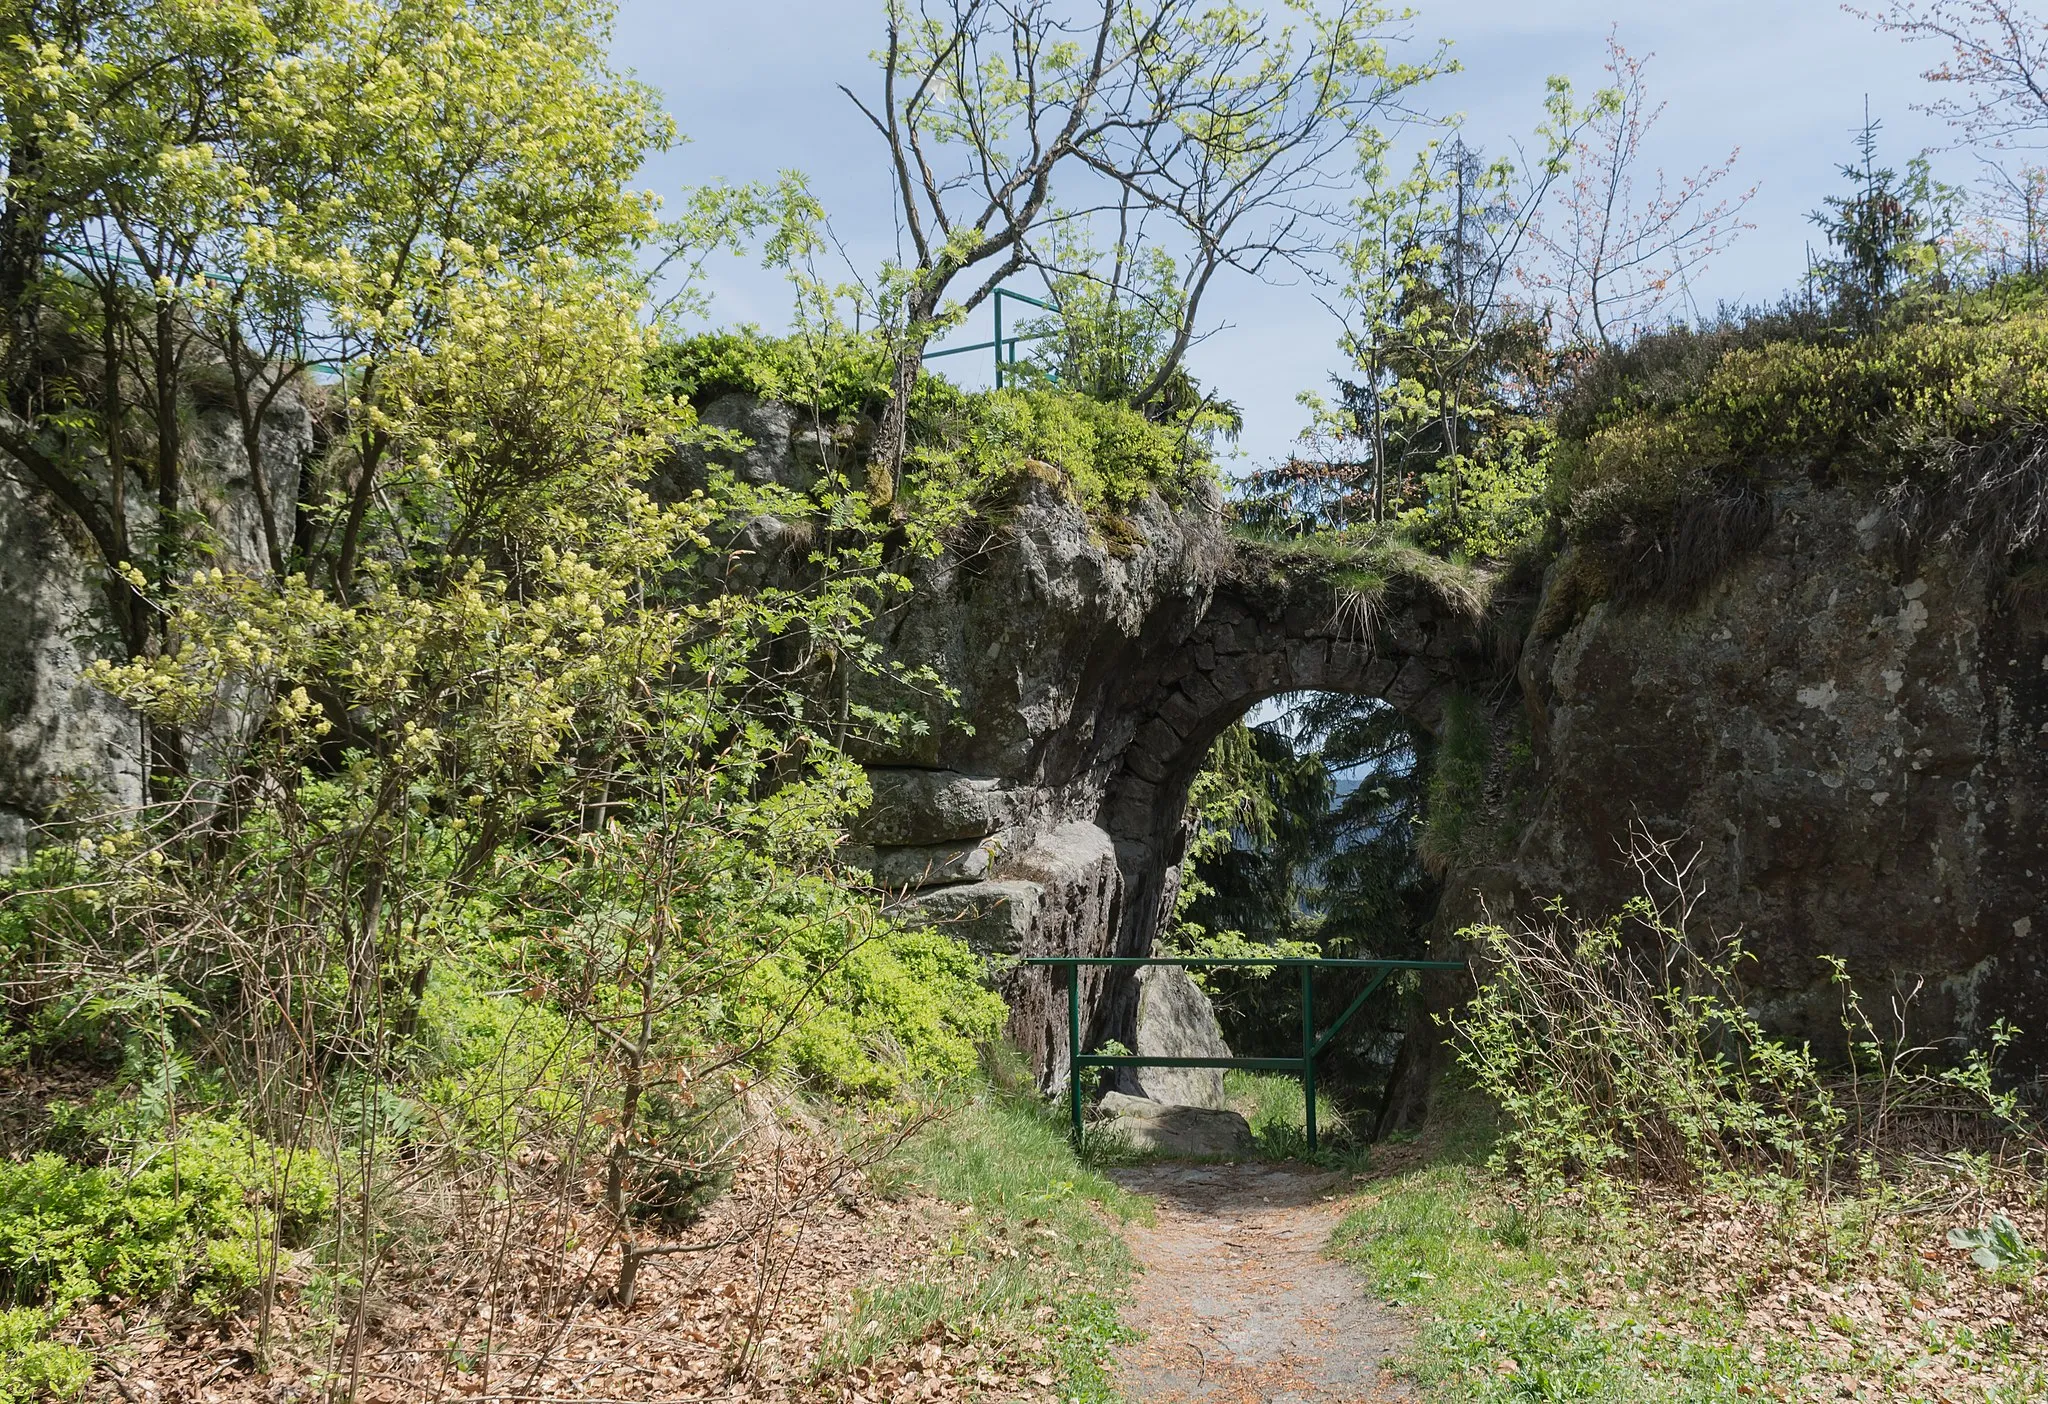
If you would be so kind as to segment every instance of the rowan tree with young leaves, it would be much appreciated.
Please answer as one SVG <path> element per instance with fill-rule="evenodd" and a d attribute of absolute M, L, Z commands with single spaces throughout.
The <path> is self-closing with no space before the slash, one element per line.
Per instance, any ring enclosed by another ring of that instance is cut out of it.
<path fill-rule="evenodd" d="M 398 363 L 449 352 L 455 302 L 483 285 L 554 277 L 547 266 L 564 255 L 623 268 L 632 242 L 655 227 L 650 201 L 625 185 L 647 151 L 670 135 L 647 90 L 610 72 L 603 47 L 608 10 L 597 0 L 235 0 L 24 0 L 0 28 L 0 145 L 6 160 L 0 251 L 0 468 L 91 543 L 122 654 L 138 659 L 164 648 L 166 616 L 151 597 L 205 557 L 205 530 L 190 501 L 188 422 L 197 386 L 233 406 L 270 576 L 306 573 L 348 599 L 374 540 L 398 526 L 383 489 L 399 462 L 388 390 Z M 307 466 L 275 457 L 272 411 L 288 396 L 324 400 L 334 449 Z M 152 729 L 152 776 L 184 768 L 176 733 Z"/>
<path fill-rule="evenodd" d="M 1940 97 L 1923 109 L 1955 126 L 1965 141 L 2001 148 L 2048 127 L 2048 22 L 2013 0 L 1892 0 L 1877 9 L 1844 4 L 1844 10 L 1910 42 L 1932 44 L 1946 53 L 1921 75 L 1928 81 L 1949 86 L 1959 95 Z"/>
<path fill-rule="evenodd" d="M 1722 197 L 1718 192 L 1733 170 L 1740 151 L 1673 181 L 1660 169 L 1639 185 L 1644 144 L 1666 107 L 1650 99 L 1644 75 L 1650 55 L 1632 55 L 1611 30 L 1607 40 L 1608 87 L 1570 155 L 1574 174 L 1555 207 L 1534 229 L 1534 245 L 1546 258 L 1532 273 L 1535 287 L 1553 294 L 1567 334 L 1577 343 L 1607 349 L 1654 324 L 1683 292 L 1687 279 L 1747 228 L 1738 215 L 1756 193 L 1756 187 Z"/>
<path fill-rule="evenodd" d="M 870 490 L 877 503 L 892 500 L 905 453 L 908 405 L 929 339 L 1022 270 L 1091 277 L 1131 294 L 1153 262 L 1126 256 L 1147 238 L 1168 237 L 1175 246 L 1178 286 L 1152 302 L 1172 316 L 1172 334 L 1131 401 L 1148 407 L 1169 389 L 1199 326 L 1205 295 L 1224 270 L 1268 277 L 1323 253 L 1340 206 L 1333 197 L 1356 141 L 1376 125 L 1399 117 L 1404 95 L 1446 67 L 1439 55 L 1404 64 L 1391 55 L 1403 15 L 1378 0 L 1289 0 L 1274 13 L 1216 0 L 1094 0 L 1080 7 L 1051 0 L 888 0 L 879 96 L 853 99 L 886 144 L 906 250 L 885 281 L 895 364 L 891 396 L 876 443 Z M 1089 247 L 1074 231 L 1099 219 L 1117 229 L 1110 269 L 1061 266 L 1053 250 Z"/>

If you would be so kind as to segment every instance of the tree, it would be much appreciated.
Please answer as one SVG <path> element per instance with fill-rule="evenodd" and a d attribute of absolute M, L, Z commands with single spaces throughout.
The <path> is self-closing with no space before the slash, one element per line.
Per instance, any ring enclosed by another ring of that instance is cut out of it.
<path fill-rule="evenodd" d="M 625 187 L 647 150 L 670 135 L 647 90 L 608 71 L 601 0 L 248 0 L 230 5 L 171 0 L 27 0 L 9 8 L 0 60 L 6 179 L 0 218 L 0 465 L 91 541 L 122 655 L 139 659 L 164 647 L 166 617 L 152 600 L 195 562 L 204 543 L 189 495 L 187 424 L 197 388 L 225 386 L 250 476 L 270 575 L 308 574 L 350 599 L 372 542 L 407 525 L 391 514 L 387 485 L 428 466 L 407 460 L 393 426 L 413 408 L 394 396 L 425 360 L 466 354 L 450 338 L 462 305 L 528 287 L 582 297 L 581 265 L 623 270 L 632 241 L 653 229 L 649 202 Z M 295 478 L 272 458 L 264 425 L 282 397 L 321 398 L 331 411 L 331 450 Z M 183 746 L 174 731 L 151 730 L 151 775 L 180 770 Z M 462 503 L 472 528 L 493 508 Z"/>
<path fill-rule="evenodd" d="M 1878 136 L 1882 124 L 1867 115 L 1855 138 L 1860 159 L 1837 168 L 1852 187 L 1848 195 L 1826 197 L 1823 209 L 1809 216 L 1824 232 L 1835 254 L 1817 264 L 1814 277 L 1833 298 L 1836 311 L 1860 332 L 1873 332 L 1907 287 L 1923 282 L 1940 289 L 1946 285 L 1944 237 L 1950 235 L 1962 193 L 1935 181 L 1925 157 L 1912 157 L 1904 174 L 1877 163 Z"/>
<path fill-rule="evenodd" d="M 1357 374 L 1336 376 L 1337 404 L 1307 396 L 1312 422 L 1301 455 L 1251 480 L 1251 496 L 1278 494 L 1301 508 L 1336 507 L 1347 521 L 1405 519 L 1433 549 L 1497 556 L 1533 522 L 1547 432 L 1537 411 L 1552 361 L 1545 323 L 1518 295 L 1518 276 L 1537 212 L 1567 168 L 1571 151 L 1590 114 L 1575 103 L 1566 80 L 1552 78 L 1536 152 L 1490 160 L 1458 135 L 1425 144 L 1405 167 L 1396 167 L 1385 142 L 1363 145 L 1350 237 L 1342 245 L 1349 277 L 1332 309 L 1342 321 L 1341 345 Z M 1328 517 L 1305 525 L 1339 525 Z"/>
<path fill-rule="evenodd" d="M 905 450 L 908 406 L 927 342 L 947 321 L 977 307 L 1007 278 L 1030 267 L 1056 277 L 1086 276 L 1129 294 L 1154 265 L 1139 250 L 1161 229 L 1179 242 L 1178 285 L 1151 306 L 1172 316 L 1172 337 L 1132 401 L 1149 406 L 1168 388 L 1197 330 L 1204 295 L 1224 268 L 1264 277 L 1306 263 L 1323 248 L 1332 215 L 1333 165 L 1377 122 L 1398 115 L 1401 96 L 1445 67 L 1439 57 L 1416 64 L 1393 63 L 1387 47 L 1401 16 L 1376 0 L 1287 0 L 1285 24 L 1244 6 L 1201 0 L 1093 0 L 1088 20 L 1070 19 L 1054 0 L 889 0 L 880 96 L 872 103 L 847 92 L 887 145 L 907 254 L 889 281 L 896 372 L 871 468 L 871 494 L 879 504 L 893 498 Z M 1117 228 L 1111 268 L 1063 266 L 1054 252 L 1088 247 L 1073 231 L 1100 218 Z"/>
<path fill-rule="evenodd" d="M 1638 191 L 1636 177 L 1643 144 L 1666 104 L 1650 102 L 1643 75 L 1649 58 L 1630 54 L 1610 30 L 1606 68 L 1611 81 L 1571 156 L 1576 175 L 1560 198 L 1556 233 L 1538 224 L 1534 241 L 1552 265 L 1535 273 L 1535 286 L 1558 294 L 1569 334 L 1579 343 L 1597 343 L 1603 350 L 1650 325 L 1681 291 L 1687 278 L 1748 227 L 1735 217 L 1755 194 L 1756 186 L 1729 198 L 1715 199 L 1715 190 L 1733 170 L 1739 151 L 1672 184 L 1659 169 L 1646 191 Z"/>
<path fill-rule="evenodd" d="M 1961 89 L 1961 97 L 1942 97 L 1922 108 L 1955 126 L 1965 141 L 2000 146 L 2048 127 L 2048 25 L 2011 0 L 1892 0 L 1874 11 L 1846 4 L 1844 10 L 1910 42 L 1932 43 L 1946 48 L 1949 55 L 1922 73 L 1925 80 Z"/>
<path fill-rule="evenodd" d="M 1980 209 L 1991 229 L 1985 243 L 1997 269 L 2031 277 L 2040 274 L 2048 264 L 2048 170 L 2038 165 L 2020 165 L 2016 170 L 1988 159 L 1984 161 L 1988 174 L 1982 193 Z"/>

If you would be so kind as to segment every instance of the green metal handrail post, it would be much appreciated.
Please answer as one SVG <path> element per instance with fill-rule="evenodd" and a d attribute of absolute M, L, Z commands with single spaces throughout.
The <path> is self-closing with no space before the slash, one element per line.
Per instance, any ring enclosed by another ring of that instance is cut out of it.
<path fill-rule="evenodd" d="M 1080 990 L 1081 969 L 1079 965 L 1069 965 L 1068 970 L 1069 1055 L 1069 1095 L 1073 1145 L 1078 1152 L 1083 1139 L 1083 1120 L 1080 1081 L 1081 1058 L 1080 1039 Z"/>
<path fill-rule="evenodd" d="M 1003 313 L 1002 308 L 1003 290 L 998 288 L 993 297 L 994 337 L 993 347 L 994 363 L 994 387 L 999 390 L 1003 387 Z"/>
<path fill-rule="evenodd" d="M 1318 1145 L 1316 1105 L 1315 1070 L 1316 1043 L 1313 998 L 1313 966 L 1305 961 L 1301 967 L 1302 1011 L 1302 1050 L 1301 1073 L 1305 1107 L 1305 1121 L 1306 1141 L 1309 1153 L 1314 1156 Z"/>

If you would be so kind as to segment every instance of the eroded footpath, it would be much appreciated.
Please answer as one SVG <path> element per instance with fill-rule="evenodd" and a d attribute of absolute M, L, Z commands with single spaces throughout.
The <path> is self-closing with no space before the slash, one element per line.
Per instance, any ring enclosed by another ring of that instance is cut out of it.
<path fill-rule="evenodd" d="M 1390 1371 L 1390 1360 L 1409 1339 L 1402 1320 L 1370 1298 L 1355 1271 L 1322 1255 L 1340 1215 L 1343 1176 L 1278 1165 L 1157 1165 L 1113 1171 L 1122 1186 L 1154 1198 L 1157 1224 L 1129 1227 L 1128 1238 L 1143 1267 L 1126 1319 L 1144 1338 L 1118 1352 L 1119 1382 L 1130 1399 L 1173 1404 L 1375 1404 L 1416 1398 Z"/>

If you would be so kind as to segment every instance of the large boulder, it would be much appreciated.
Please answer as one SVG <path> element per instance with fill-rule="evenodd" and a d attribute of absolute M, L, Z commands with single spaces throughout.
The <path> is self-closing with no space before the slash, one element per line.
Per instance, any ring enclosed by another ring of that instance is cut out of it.
<path fill-rule="evenodd" d="M 1235 1111 L 1166 1104 L 1111 1091 L 1096 1105 L 1097 1126 L 1108 1136 L 1135 1150 L 1170 1156 L 1199 1159 L 1242 1159 L 1255 1153 L 1255 1141 L 1247 1120 Z"/>
<path fill-rule="evenodd" d="M 1226 1058 L 1231 1056 L 1211 1002 L 1183 968 L 1170 966 L 1144 967 L 1139 974 L 1135 1052 L 1141 1056 Z M 1131 1071 L 1141 1095 L 1159 1103 L 1214 1109 L 1226 1108 L 1222 1069 L 1178 1068 L 1142 1068 Z"/>
<path fill-rule="evenodd" d="M 2016 1062 L 2048 1062 L 2048 622 L 1969 541 L 1905 539 L 1879 499 L 1800 477 L 1770 487 L 1771 532 L 1689 605 L 1598 603 L 1555 637 L 1533 641 L 1521 664 L 1541 783 L 1506 871 L 1453 884 L 1465 890 L 1489 881 L 1493 917 L 1560 895 L 1584 914 L 1612 913 L 1642 888 L 1627 853 L 1632 829 L 1671 843 L 1693 863 L 1694 933 L 1740 934 L 1754 960 L 1744 971 L 1758 1009 L 1780 1029 L 1839 1045 L 1842 1008 L 1825 959 L 1841 957 L 1873 1009 L 1886 1010 L 1895 989 L 1906 1000 L 1915 1037 L 1977 1041 L 1995 1018 L 2010 1018 L 2027 1040 Z"/>
<path fill-rule="evenodd" d="M 140 721 L 125 706 L 85 680 L 85 671 L 95 660 L 120 658 L 119 634 L 101 586 L 105 567 L 75 519 L 12 474 L 0 473 L 0 872 L 25 860 L 35 827 L 63 816 L 133 808 L 145 798 L 144 745 Z M 252 469 L 237 418 L 221 406 L 198 406 L 185 428 L 181 507 L 208 560 L 261 572 L 268 562 Z M 305 393 L 287 388 L 276 395 L 258 427 L 271 501 L 288 504 L 297 498 L 301 468 L 315 448 L 315 408 Z M 153 496 L 134 483 L 127 497 L 130 540 L 147 541 L 154 531 Z M 202 728 L 187 735 L 195 766 L 204 766 L 214 736 Z M 248 720 L 231 705 L 216 725 L 230 730 Z"/>

